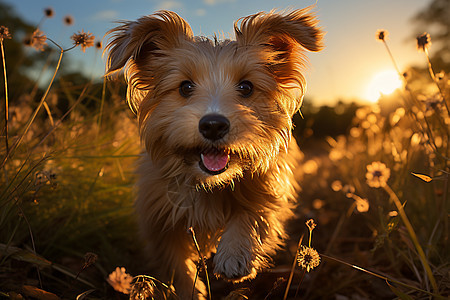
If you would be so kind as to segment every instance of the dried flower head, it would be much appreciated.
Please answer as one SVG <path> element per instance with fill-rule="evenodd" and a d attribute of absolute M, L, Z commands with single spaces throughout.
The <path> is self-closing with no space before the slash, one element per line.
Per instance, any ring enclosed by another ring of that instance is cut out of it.
<path fill-rule="evenodd" d="M 388 36 L 389 32 L 385 30 L 381 29 L 376 32 L 376 38 L 378 41 L 382 41 L 383 42 L 388 39 Z"/>
<path fill-rule="evenodd" d="M 48 7 L 44 9 L 44 13 L 45 17 L 50 18 L 54 16 L 54 11 L 52 7 Z"/>
<path fill-rule="evenodd" d="M 80 30 L 77 34 L 73 34 L 71 38 L 74 42 L 75 47 L 76 46 L 80 45 L 83 52 L 85 52 L 85 50 L 86 48 L 94 46 L 94 44 L 95 36 L 91 35 L 93 34 L 89 32 L 85 33 L 82 29 L 80 33 Z"/>
<path fill-rule="evenodd" d="M 369 186 L 376 188 L 382 187 L 386 185 L 388 180 L 390 176 L 390 169 L 385 166 L 387 165 L 378 161 L 366 166 L 367 167 L 366 180 Z"/>
<path fill-rule="evenodd" d="M 126 294 L 129 294 L 131 289 L 131 283 L 133 279 L 133 278 L 130 274 L 126 273 L 126 269 L 123 267 L 120 268 L 118 267 L 108 276 L 107 281 L 116 291 Z"/>
<path fill-rule="evenodd" d="M 95 44 L 95 48 L 98 50 L 100 50 L 104 47 L 103 46 L 101 41 L 97 41 Z"/>
<path fill-rule="evenodd" d="M 426 51 L 430 48 L 431 44 L 431 39 L 430 34 L 426 33 L 420 34 L 422 35 L 417 36 L 417 48 L 419 52 L 422 51 Z"/>
<path fill-rule="evenodd" d="M 310 247 L 302 246 L 300 251 L 298 253 L 297 257 L 298 265 L 303 268 L 308 272 L 316 267 L 320 264 L 320 256 L 316 250 Z"/>
<path fill-rule="evenodd" d="M 308 219 L 310 220 L 306 221 L 306 224 L 310 231 L 313 231 L 314 229 L 317 225 L 314 221 L 313 219 Z"/>
<path fill-rule="evenodd" d="M 11 39 L 11 35 L 9 31 L 8 27 L 4 26 L 0 26 L 0 42 L 3 42 L 4 39 Z"/>
<path fill-rule="evenodd" d="M 44 46 L 48 45 L 47 44 L 46 42 L 47 38 L 46 36 L 41 30 L 37 29 L 33 32 L 33 33 L 25 42 L 26 45 L 34 48 L 39 51 L 44 51 Z"/>
<path fill-rule="evenodd" d="M 63 23 L 67 26 L 72 26 L 74 24 L 74 20 L 72 16 L 70 15 L 66 15 L 63 19 Z"/>
<path fill-rule="evenodd" d="M 138 276 L 136 282 L 132 284 L 132 285 L 130 293 L 130 300 L 143 300 L 154 299 L 155 292 L 156 288 L 156 285 L 154 281 L 147 277 L 142 276 Z"/>
<path fill-rule="evenodd" d="M 90 252 L 87 252 L 84 256 L 85 261 L 83 266 L 83 270 L 84 269 L 90 266 L 95 263 L 98 259 L 98 255 L 94 253 Z"/>

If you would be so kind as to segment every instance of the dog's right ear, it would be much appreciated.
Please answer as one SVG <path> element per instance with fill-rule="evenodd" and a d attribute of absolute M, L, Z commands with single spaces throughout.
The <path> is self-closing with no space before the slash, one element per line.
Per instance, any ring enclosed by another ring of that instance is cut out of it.
<path fill-rule="evenodd" d="M 123 69 L 133 69 L 133 73 L 138 71 L 133 65 L 154 54 L 160 50 L 166 50 L 177 46 L 184 39 L 191 39 L 193 35 L 191 28 L 187 22 L 174 12 L 166 11 L 160 11 L 152 15 L 142 17 L 135 21 L 130 21 L 124 22 L 119 26 L 107 32 L 112 38 L 105 48 L 105 52 L 108 52 L 106 76 L 112 75 Z M 127 74 L 127 79 L 131 78 L 131 74 Z"/>

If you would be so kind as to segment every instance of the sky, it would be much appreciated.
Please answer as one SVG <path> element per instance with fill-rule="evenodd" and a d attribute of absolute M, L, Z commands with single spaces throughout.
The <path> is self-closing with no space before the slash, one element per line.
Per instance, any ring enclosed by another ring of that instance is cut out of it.
<path fill-rule="evenodd" d="M 431 0 L 318 0 L 314 10 L 320 21 L 320 26 L 326 31 L 325 40 L 325 49 L 318 53 L 308 53 L 309 65 L 305 75 L 308 83 L 306 98 L 318 105 L 331 105 L 338 101 L 368 100 L 367 89 L 379 74 L 394 69 L 384 45 L 374 39 L 378 28 L 389 31 L 388 44 L 401 70 L 411 65 L 425 66 L 423 55 L 417 52 L 415 37 L 428 29 L 413 21 L 414 17 L 429 4 Z M 45 20 L 41 26 L 41 31 L 67 49 L 71 44 L 70 35 L 83 29 L 94 34 L 97 40 L 102 40 L 107 31 L 116 26 L 116 22 L 122 20 L 133 20 L 161 9 L 168 9 L 176 12 L 190 24 L 195 35 L 211 36 L 216 33 L 222 36 L 233 38 L 233 23 L 241 17 L 263 11 L 293 9 L 303 8 L 315 4 L 315 0 L 166 0 L 8 0 L 2 0 L 14 7 L 17 14 L 32 24 L 38 24 L 42 19 L 44 8 L 51 7 L 55 13 L 54 17 Z M 105 67 L 105 61 L 100 52 L 91 47 L 84 53 L 77 49 L 72 50 L 68 53 L 74 69 L 78 69 L 95 78 L 101 78 Z M 72 26 L 64 26 L 62 20 L 68 14 L 76 20 Z"/>

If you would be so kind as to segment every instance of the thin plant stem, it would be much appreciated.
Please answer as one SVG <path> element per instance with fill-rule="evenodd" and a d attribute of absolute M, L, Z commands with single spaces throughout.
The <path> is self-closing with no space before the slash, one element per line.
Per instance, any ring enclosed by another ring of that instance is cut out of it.
<path fill-rule="evenodd" d="M 411 238 L 415 246 L 422 264 L 433 288 L 434 292 L 438 293 L 438 287 L 424 252 L 419 242 L 416 234 L 404 210 L 403 206 L 401 202 L 395 193 L 390 187 L 390 186 L 386 184 L 383 187 L 393 201 L 397 208 L 399 214 L 403 222 L 406 227 Z"/>
<path fill-rule="evenodd" d="M 433 81 L 436 85 L 437 86 L 443 101 L 448 113 L 449 114 L 450 114 L 450 110 L 443 92 L 435 75 L 429 55 L 428 50 L 426 47 L 424 50 L 426 58 L 427 58 L 428 69 L 431 77 Z"/>
<path fill-rule="evenodd" d="M 396 63 L 396 62 L 391 52 L 389 47 L 388 47 L 387 43 L 384 39 L 382 40 L 389 55 L 395 68 L 397 72 L 400 77 L 403 77 L 397 64 Z"/>
<path fill-rule="evenodd" d="M 298 285 L 296 291 L 294 298 L 295 299 L 297 299 L 298 294 L 300 289 L 300 287 L 303 281 L 304 277 L 306 273 L 306 269 L 305 268 L 302 272 L 302 274 Z"/>
<path fill-rule="evenodd" d="M 13 146 L 11 150 L 5 157 L 0 168 L 3 167 L 8 159 L 21 143 L 26 134 L 34 121 L 36 117 L 42 106 L 43 106 L 46 99 L 54 81 L 56 77 L 56 75 L 60 67 L 61 62 L 64 52 L 66 52 L 76 47 L 74 46 L 68 49 L 64 49 L 52 40 L 49 38 L 46 39 L 48 40 L 55 44 L 60 50 L 60 55 L 54 72 L 50 82 L 46 90 L 33 114 L 26 125 L 25 129 L 24 131 L 16 142 Z"/>
<path fill-rule="evenodd" d="M 3 41 L 2 39 L 0 42 L 2 56 L 3 68 L 4 75 L 5 91 L 5 138 L 6 152 L 6 156 L 8 156 L 9 152 L 8 131 L 9 110 L 8 86 L 7 79 L 6 63 L 5 59 L 5 55 Z"/>
<path fill-rule="evenodd" d="M 435 293 L 430 292 L 416 287 L 402 282 L 392 278 L 387 277 L 383 275 L 377 273 L 349 263 L 334 257 L 329 256 L 321 253 L 320 255 L 324 258 L 330 260 L 332 260 L 350 267 L 355 269 L 361 271 L 378 278 L 386 281 L 387 283 L 390 282 L 424 293 L 429 295 L 435 297 L 435 299 L 447 299 Z"/>
<path fill-rule="evenodd" d="M 32 231 L 31 226 L 26 216 L 19 203 L 17 203 L 17 206 L 19 210 L 27 225 L 29 232 L 30 235 L 33 252 L 33 254 L 37 255 L 34 238 Z M 36 264 L 37 273 L 40 286 L 41 290 L 42 288 L 42 281 L 40 271 L 38 266 Z"/>
<path fill-rule="evenodd" d="M 195 299 L 194 298 L 195 289 L 196 283 L 198 278 L 199 270 L 200 269 L 198 265 L 197 268 L 194 279 L 193 286 L 192 285 L 191 300 Z M 199 262 L 200 264 L 200 261 Z"/>
<path fill-rule="evenodd" d="M 289 292 L 290 285 L 291 285 L 295 269 L 297 263 L 297 259 L 299 248 L 300 250 L 301 245 L 304 235 L 302 235 L 299 240 L 296 252 L 291 269 L 291 270 L 287 284 L 284 295 L 283 300 L 286 300 Z"/>
<path fill-rule="evenodd" d="M 190 227 L 189 229 L 189 233 L 190 232 L 196 248 L 201 261 L 203 267 L 205 271 L 205 274 L 207 282 L 208 292 L 208 296 L 209 300 L 211 300 L 211 294 L 209 278 L 206 264 L 205 259 L 201 252 L 196 238 L 195 233 L 192 227 Z M 195 288 L 195 285 L 194 286 Z"/>
<path fill-rule="evenodd" d="M 97 137 L 96 139 L 98 144 L 98 140 L 101 128 L 103 112 L 104 107 L 104 103 L 106 91 L 106 80 L 107 82 L 106 76 L 104 76 L 103 81 L 102 92 L 100 108 L 99 115 L 97 123 L 98 126 Z"/>

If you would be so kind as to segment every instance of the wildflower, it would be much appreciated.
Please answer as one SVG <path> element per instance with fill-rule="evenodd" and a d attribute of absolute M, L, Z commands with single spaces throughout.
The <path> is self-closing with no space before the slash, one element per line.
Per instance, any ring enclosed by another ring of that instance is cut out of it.
<path fill-rule="evenodd" d="M 3 42 L 4 39 L 11 39 L 11 35 L 9 31 L 8 27 L 4 26 L 0 26 L 0 42 Z"/>
<path fill-rule="evenodd" d="M 299 250 L 297 258 L 298 264 L 299 266 L 303 268 L 308 272 L 316 267 L 320 264 L 320 256 L 316 250 L 310 247 L 302 246 L 300 252 Z"/>
<path fill-rule="evenodd" d="M 75 47 L 76 46 L 80 45 L 83 52 L 85 52 L 85 49 L 94 45 L 95 36 L 94 36 L 89 32 L 85 33 L 82 29 L 80 33 L 80 30 L 77 34 L 73 34 L 71 38 L 74 42 Z"/>
<path fill-rule="evenodd" d="M 383 42 L 386 40 L 387 40 L 388 35 L 388 31 L 381 29 L 376 32 L 376 39 Z"/>
<path fill-rule="evenodd" d="M 142 281 L 138 280 L 134 283 L 132 285 L 130 292 L 130 300 L 139 300 L 154 299 L 153 296 L 155 295 L 155 291 L 156 285 L 153 280 L 150 279 L 145 277 L 138 277 L 142 279 Z"/>
<path fill-rule="evenodd" d="M 426 33 L 420 34 L 422 35 L 417 36 L 417 48 L 419 52 L 422 51 L 426 52 L 431 45 L 431 38 L 429 34 L 425 32 Z"/>
<path fill-rule="evenodd" d="M 66 26 L 70 26 L 74 24 L 74 20 L 72 16 L 68 15 L 66 15 L 63 19 L 63 21 Z"/>
<path fill-rule="evenodd" d="M 367 184 L 372 187 L 377 188 L 385 186 L 390 176 L 390 169 L 386 167 L 387 166 L 383 163 L 376 161 L 378 162 L 374 162 L 366 167 L 367 171 L 366 176 Z"/>
<path fill-rule="evenodd" d="M 44 9 L 44 13 L 45 17 L 50 18 L 52 18 L 54 16 L 54 12 L 53 8 L 49 7 Z"/>
<path fill-rule="evenodd" d="M 33 33 L 25 42 L 26 45 L 34 48 L 39 51 L 44 51 L 44 46 L 48 44 L 46 42 L 47 38 L 46 35 L 42 34 L 44 33 L 38 29 L 36 29 Z"/>
<path fill-rule="evenodd" d="M 131 283 L 133 279 L 131 275 L 127 273 L 126 274 L 126 269 L 123 267 L 120 268 L 118 267 L 108 276 L 107 281 L 116 291 L 126 294 L 129 294 L 131 289 Z"/>

